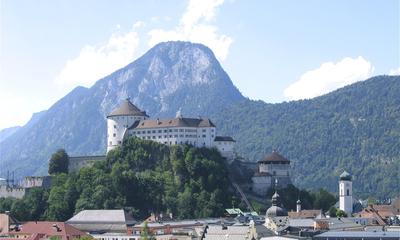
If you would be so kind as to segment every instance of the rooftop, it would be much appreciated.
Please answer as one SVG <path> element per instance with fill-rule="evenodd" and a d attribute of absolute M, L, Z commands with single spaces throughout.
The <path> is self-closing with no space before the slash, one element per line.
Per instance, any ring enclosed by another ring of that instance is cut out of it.
<path fill-rule="evenodd" d="M 130 130 L 135 129 L 161 128 L 176 127 L 195 127 L 193 128 L 202 127 L 215 127 L 215 126 L 211 121 L 210 119 L 206 118 L 185 118 L 177 117 L 179 118 L 163 119 L 149 119 L 140 121 L 136 121 L 133 125 L 129 127 Z"/>
<path fill-rule="evenodd" d="M 118 116 L 144 116 L 148 117 L 145 111 L 142 111 L 131 102 L 129 98 L 127 98 L 122 104 L 111 112 L 107 117 Z"/>
<path fill-rule="evenodd" d="M 274 162 L 279 163 L 277 162 L 284 163 L 290 163 L 290 160 L 287 159 L 281 155 L 276 151 L 273 151 L 272 153 L 266 156 L 261 160 L 258 161 L 258 163 L 270 163 Z"/>

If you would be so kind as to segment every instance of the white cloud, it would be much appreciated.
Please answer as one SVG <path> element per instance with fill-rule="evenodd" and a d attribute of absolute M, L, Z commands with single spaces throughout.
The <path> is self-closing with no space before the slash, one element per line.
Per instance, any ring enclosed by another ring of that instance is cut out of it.
<path fill-rule="evenodd" d="M 79 85 L 89 87 L 97 80 L 128 64 L 134 60 L 135 54 L 139 44 L 139 38 L 136 29 L 143 26 L 143 22 L 136 22 L 131 30 L 125 33 L 114 33 L 105 44 L 100 44 L 95 46 L 87 45 L 82 48 L 78 56 L 74 59 L 68 60 L 64 67 L 56 78 L 56 83 L 63 86 L 74 86 Z M 118 25 L 117 29 L 121 27 Z"/>
<path fill-rule="evenodd" d="M 336 63 L 330 62 L 323 63 L 319 68 L 307 72 L 302 75 L 298 81 L 292 84 L 284 90 L 284 96 L 290 100 L 307 99 L 322 95 L 342 87 L 356 82 L 365 80 L 371 76 L 374 70 L 374 68 L 371 63 L 364 59 L 364 58 L 360 56 L 357 58 L 353 58 L 347 57 Z"/>
<path fill-rule="evenodd" d="M 396 69 L 392 69 L 389 71 L 389 75 L 400 75 L 400 67 Z"/>
<path fill-rule="evenodd" d="M 180 20 L 179 24 L 173 30 L 154 29 L 149 32 L 150 38 L 149 45 L 153 46 L 159 42 L 177 40 L 189 41 L 198 43 L 202 43 L 211 48 L 214 52 L 219 60 L 225 60 L 228 54 L 230 46 L 233 41 L 231 37 L 219 33 L 218 28 L 211 23 L 215 20 L 216 15 L 216 11 L 219 6 L 223 4 L 224 0 L 191 0 L 189 3 L 187 8 Z"/>

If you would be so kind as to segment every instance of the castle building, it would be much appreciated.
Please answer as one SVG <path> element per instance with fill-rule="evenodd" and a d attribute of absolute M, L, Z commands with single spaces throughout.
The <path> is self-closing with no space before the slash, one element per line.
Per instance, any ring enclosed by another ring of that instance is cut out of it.
<path fill-rule="evenodd" d="M 148 118 L 147 112 L 142 111 L 130 102 L 129 97 L 117 108 L 110 113 L 107 117 L 107 152 L 108 152 L 116 147 L 121 145 L 124 137 L 128 128 L 135 122 L 144 120 Z"/>
<path fill-rule="evenodd" d="M 339 209 L 342 210 L 348 214 L 350 217 L 353 211 L 353 207 L 352 188 L 352 177 L 348 172 L 344 171 L 340 176 L 339 183 Z"/>
<path fill-rule="evenodd" d="M 213 122 L 207 118 L 186 118 L 179 114 L 178 117 L 166 119 L 150 119 L 146 112 L 141 110 L 131 103 L 129 99 L 126 99 L 121 106 L 114 110 L 107 117 L 107 152 L 122 144 L 125 139 L 130 136 L 135 136 L 141 139 L 155 141 L 163 144 L 170 145 L 190 144 L 196 147 L 205 147 L 210 148 L 215 147 L 220 151 L 221 155 L 229 159 L 234 157 L 234 141 L 231 137 L 217 136 L 217 129 Z"/>
<path fill-rule="evenodd" d="M 290 169 L 290 160 L 289 160 L 282 156 L 278 152 L 274 151 L 262 159 L 258 163 L 258 170 L 252 178 L 252 189 L 254 193 L 261 195 L 265 195 L 270 188 L 272 187 L 275 180 L 278 180 L 278 188 L 285 188 L 289 184 L 291 184 L 290 175 L 289 173 Z"/>

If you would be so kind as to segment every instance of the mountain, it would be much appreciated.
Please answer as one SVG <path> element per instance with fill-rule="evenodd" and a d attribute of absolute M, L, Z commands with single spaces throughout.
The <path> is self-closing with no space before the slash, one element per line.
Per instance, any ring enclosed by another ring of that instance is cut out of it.
<path fill-rule="evenodd" d="M 276 149 L 292 161 L 292 179 L 296 185 L 309 188 L 327 188 L 331 191 L 337 192 L 338 184 L 338 176 L 345 170 L 353 174 L 353 188 L 356 197 L 364 197 L 372 196 L 384 198 L 399 196 L 400 190 L 399 180 L 400 174 L 400 76 L 377 76 L 362 82 L 359 82 L 314 99 L 273 104 L 267 104 L 261 101 L 253 101 L 247 100 L 229 107 L 213 119 L 217 125 L 222 126 L 221 131 L 232 134 L 237 141 L 238 151 L 252 161 L 259 160 L 264 154 Z"/>
<path fill-rule="evenodd" d="M 13 126 L 15 127 L 11 127 L 0 130 L 0 142 L 1 142 L 10 136 L 17 131 L 20 127 L 21 126 Z"/>
<path fill-rule="evenodd" d="M 137 60 L 125 67 L 100 80 L 90 88 L 78 87 L 57 102 L 41 116 L 39 120 L 33 124 L 30 122 L 19 130 L 5 141 L 0 144 L 0 175 L 5 173 L 6 169 L 15 170 L 17 175 L 34 174 L 44 174 L 47 169 L 47 162 L 52 152 L 59 148 L 65 148 L 70 155 L 95 154 L 105 154 L 106 144 L 106 116 L 124 99 L 129 96 L 134 103 L 153 117 L 174 117 L 179 109 L 186 116 L 213 116 L 227 105 L 244 100 L 244 98 L 232 82 L 215 57 L 211 50 L 203 45 L 184 42 L 165 42 L 157 45 Z"/>
<path fill-rule="evenodd" d="M 357 197 L 386 197 L 398 195 L 400 188 L 398 183 L 400 160 L 400 76 L 378 76 L 343 88 L 323 96 L 314 99 L 271 104 L 260 101 L 253 101 L 244 97 L 232 83 L 229 77 L 218 62 L 210 49 L 202 45 L 185 42 L 167 42 L 158 44 L 134 62 L 102 79 L 90 88 L 77 87 L 42 114 L 35 123 L 29 123 L 0 143 L 0 176 L 8 169 L 15 170 L 17 175 L 34 174 L 44 174 L 47 169 L 47 162 L 52 152 L 59 148 L 65 148 L 70 155 L 101 154 L 105 152 L 106 142 L 106 125 L 105 116 L 125 98 L 129 96 L 134 103 L 152 117 L 172 117 L 179 110 L 186 116 L 209 116 L 216 124 L 220 134 L 232 135 L 237 141 L 237 150 L 247 161 L 257 161 L 265 154 L 275 149 L 292 161 L 292 179 L 299 187 L 314 188 L 324 187 L 333 192 L 337 192 L 338 175 L 344 169 L 354 175 L 354 190 Z"/>

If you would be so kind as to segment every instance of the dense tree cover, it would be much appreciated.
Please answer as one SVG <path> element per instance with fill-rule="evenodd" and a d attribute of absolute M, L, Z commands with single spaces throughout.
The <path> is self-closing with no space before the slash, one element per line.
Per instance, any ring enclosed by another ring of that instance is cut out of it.
<path fill-rule="evenodd" d="M 69 157 L 65 150 L 64 149 L 60 149 L 53 153 L 52 155 L 49 162 L 49 167 L 48 172 L 51 176 L 53 174 L 64 173 L 68 173 Z"/>
<path fill-rule="evenodd" d="M 302 209 L 319 209 L 325 212 L 329 210 L 331 206 L 333 206 L 337 201 L 336 197 L 324 189 L 320 189 L 316 191 L 301 190 L 297 188 L 293 185 L 289 185 L 285 188 L 277 190 L 280 197 L 281 203 L 287 210 L 296 210 L 296 203 L 300 198 L 301 202 Z M 267 193 L 268 198 L 270 199 L 276 190 L 271 188 Z"/>
<path fill-rule="evenodd" d="M 353 175 L 353 183 L 354 197 L 366 199 L 369 195 L 378 198 L 394 197 L 399 195 L 400 187 L 398 183 L 400 167 L 400 76 L 379 76 L 352 85 L 313 99 L 271 104 L 260 101 L 247 100 L 229 105 L 211 117 L 219 127 L 218 131 L 231 135 L 236 139 L 238 152 L 249 161 L 258 161 L 265 155 L 276 149 L 291 161 L 293 173 L 291 177 L 295 184 L 301 187 L 314 189 L 325 188 L 332 192 L 338 192 L 338 178 L 344 169 Z"/>
<path fill-rule="evenodd" d="M 53 175 L 52 186 L 49 190 L 40 189 L 33 189 L 21 200 L 0 199 L 0 211 L 10 210 L 19 220 L 26 220 L 43 219 L 64 221 L 83 209 L 103 209 L 124 208 L 133 213 L 135 217 L 139 219 L 147 217 L 151 212 L 158 213 L 171 213 L 178 218 L 193 218 L 222 216 L 225 208 L 231 206 L 233 198 L 229 185 L 228 173 L 224 164 L 224 160 L 216 149 L 196 148 L 189 146 L 168 146 L 151 141 L 131 138 L 124 142 L 123 147 L 115 149 L 108 154 L 106 161 L 96 163 L 93 167 L 82 168 L 78 173 L 69 174 L 61 173 Z"/>

